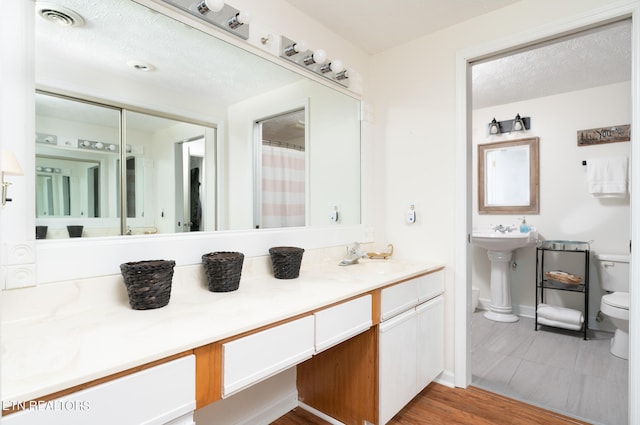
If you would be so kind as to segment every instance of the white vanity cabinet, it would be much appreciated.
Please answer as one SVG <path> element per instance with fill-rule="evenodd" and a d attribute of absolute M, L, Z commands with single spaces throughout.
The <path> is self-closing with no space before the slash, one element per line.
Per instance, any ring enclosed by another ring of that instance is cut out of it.
<path fill-rule="evenodd" d="M 315 351 L 318 353 L 350 338 L 368 329 L 372 326 L 372 295 L 366 295 L 319 311 L 314 313 L 315 319 Z"/>
<path fill-rule="evenodd" d="M 46 402 L 27 405 L 28 410 L 13 413 L 2 417 L 2 424 L 13 425 L 146 425 L 190 425 L 194 423 L 192 417 L 195 407 L 195 356 L 189 355 L 137 372 Z"/>
<path fill-rule="evenodd" d="M 444 370 L 444 272 L 440 271 L 425 275 L 381 290 L 381 322 L 379 326 L 379 424 L 385 424 L 436 377 Z"/>
<path fill-rule="evenodd" d="M 222 396 L 226 397 L 232 394 L 299 363 L 310 358 L 315 353 L 314 334 L 314 316 L 310 315 L 255 333 L 222 344 Z"/>

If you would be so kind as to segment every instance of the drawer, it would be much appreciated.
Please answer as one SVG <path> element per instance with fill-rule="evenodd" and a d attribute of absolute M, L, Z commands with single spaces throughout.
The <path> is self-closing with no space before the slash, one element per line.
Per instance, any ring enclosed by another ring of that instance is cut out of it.
<path fill-rule="evenodd" d="M 73 393 L 29 410 L 15 413 L 2 417 L 2 424 L 19 425 L 102 425 L 125 424 L 156 425 L 166 424 L 179 418 L 189 418 L 195 409 L 195 356 L 190 355 Z"/>
<path fill-rule="evenodd" d="M 231 341 L 222 345 L 223 367 L 223 387 L 222 396 L 225 397 L 310 358 L 314 353 L 314 316 L 311 315 Z"/>
<path fill-rule="evenodd" d="M 411 308 L 415 307 L 418 303 L 418 283 L 416 279 L 412 279 L 412 280 L 382 289 L 381 294 L 381 320 L 383 321 L 395 316 Z"/>
<path fill-rule="evenodd" d="M 440 271 L 428 274 L 420 277 L 416 279 L 418 283 L 418 302 L 421 303 L 437 296 L 444 293 L 444 271 Z"/>
<path fill-rule="evenodd" d="M 362 297 L 333 306 L 315 313 L 315 349 L 316 353 L 331 347 L 356 335 L 370 328 L 372 324 L 372 298 L 370 294 Z"/>

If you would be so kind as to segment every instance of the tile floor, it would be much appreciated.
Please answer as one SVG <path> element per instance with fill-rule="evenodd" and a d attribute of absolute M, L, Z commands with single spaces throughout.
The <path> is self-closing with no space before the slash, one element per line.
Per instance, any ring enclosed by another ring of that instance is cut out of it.
<path fill-rule="evenodd" d="M 589 340 L 584 341 L 581 334 L 550 328 L 534 331 L 534 318 L 521 317 L 520 321 L 515 323 L 500 323 L 485 319 L 481 310 L 473 313 L 472 330 L 472 385 L 596 424 L 627 425 L 628 381 L 628 361 L 609 354 L 609 341 L 613 333 L 590 331 Z"/>

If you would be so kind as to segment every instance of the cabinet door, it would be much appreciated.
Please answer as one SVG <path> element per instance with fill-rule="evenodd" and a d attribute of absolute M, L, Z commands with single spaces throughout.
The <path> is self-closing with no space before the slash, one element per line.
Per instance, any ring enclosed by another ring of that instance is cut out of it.
<path fill-rule="evenodd" d="M 36 406 L 29 410 L 15 413 L 2 417 L 2 424 L 19 425 L 103 425 L 126 424 L 159 425 L 168 423 L 178 419 L 189 419 L 195 407 L 195 357 L 191 355 L 137 372 Z"/>
<path fill-rule="evenodd" d="M 308 316 L 223 344 L 223 397 L 225 397 L 310 358 L 314 352 L 314 316 Z"/>
<path fill-rule="evenodd" d="M 438 297 L 420 305 L 416 309 L 417 331 L 417 393 L 423 389 L 439 375 L 444 369 L 444 295 Z"/>
<path fill-rule="evenodd" d="M 416 336 L 417 328 L 414 308 L 396 317 L 380 324 L 379 329 L 380 333 L 379 338 L 379 424 L 385 424 L 411 400 L 416 394 Z"/>
<path fill-rule="evenodd" d="M 437 296 L 444 293 L 444 271 L 439 271 L 422 276 L 416 279 L 418 282 L 418 302 L 421 303 Z"/>
<path fill-rule="evenodd" d="M 371 295 L 367 295 L 362 297 L 333 306 L 315 313 L 315 349 L 317 353 L 348 339 L 370 328 L 372 324 L 372 306 Z"/>
<path fill-rule="evenodd" d="M 381 320 L 387 320 L 395 316 L 416 306 L 418 302 L 418 283 L 416 278 L 405 282 L 382 289 L 381 294 Z"/>

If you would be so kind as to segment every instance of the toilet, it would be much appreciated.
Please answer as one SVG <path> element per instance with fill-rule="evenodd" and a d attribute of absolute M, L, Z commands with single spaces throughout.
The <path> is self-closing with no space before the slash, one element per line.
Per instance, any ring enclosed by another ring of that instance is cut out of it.
<path fill-rule="evenodd" d="M 601 286 L 608 293 L 602 297 L 600 308 L 601 312 L 609 318 L 616 328 L 614 336 L 611 341 L 610 351 L 613 355 L 627 360 L 629 356 L 629 306 L 630 302 L 629 291 L 629 255 L 598 254 L 596 256 Z"/>

